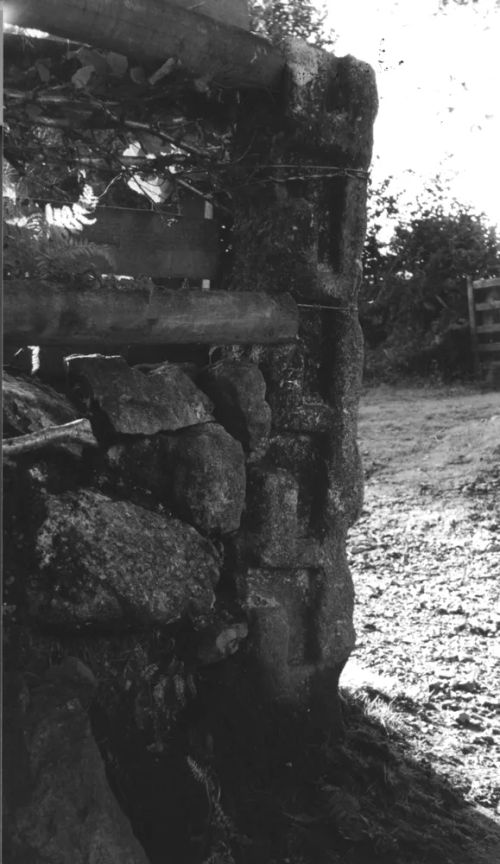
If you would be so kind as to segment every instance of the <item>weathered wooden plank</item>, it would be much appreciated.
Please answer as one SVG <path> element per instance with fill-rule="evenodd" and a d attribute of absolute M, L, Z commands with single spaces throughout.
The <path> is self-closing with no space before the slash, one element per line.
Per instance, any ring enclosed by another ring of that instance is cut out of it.
<path fill-rule="evenodd" d="M 213 279 L 217 272 L 219 248 L 216 221 L 181 217 L 174 221 L 164 213 L 122 208 L 99 207 L 96 211 L 96 223 L 86 227 L 82 233 L 83 237 L 111 250 L 114 261 L 112 272 L 122 275 L 138 276 L 144 274 L 154 278 L 179 278 Z"/>
<path fill-rule="evenodd" d="M 488 334 L 500 332 L 500 323 L 492 323 L 490 324 L 478 325 L 476 329 L 478 334 Z"/>
<path fill-rule="evenodd" d="M 489 300 L 488 302 L 476 303 L 475 306 L 476 311 L 485 312 L 491 311 L 495 310 L 500 309 L 500 300 Z"/>
<path fill-rule="evenodd" d="M 473 359 L 473 366 L 475 375 L 479 374 L 480 369 L 479 356 L 477 346 L 478 342 L 477 335 L 477 325 L 476 314 L 474 299 L 474 290 L 472 281 L 469 277 L 467 280 L 467 292 L 471 343 Z"/>
<path fill-rule="evenodd" d="M 9 4 L 7 22 L 23 27 L 39 29 L 54 35 L 116 51 L 142 62 L 160 62 L 172 57 L 177 58 L 185 69 L 195 75 L 229 87 L 255 87 L 278 89 L 285 63 L 283 56 L 278 49 L 266 40 L 238 27 L 232 27 L 194 11 L 188 11 L 166 0 L 63 0 L 19 0 L 14 4 Z"/>
<path fill-rule="evenodd" d="M 298 309 L 289 294 L 272 297 L 263 293 L 243 292 L 210 292 L 194 289 L 171 290 L 153 286 L 149 288 L 132 282 L 119 283 L 115 286 L 101 286 L 82 287 L 57 284 L 41 284 L 36 280 L 6 280 L 4 287 L 4 338 L 6 343 L 48 345 L 78 345 L 101 341 L 110 346 L 121 344 L 277 344 L 295 340 L 298 328 Z"/>
<path fill-rule="evenodd" d="M 493 277 L 486 279 L 476 280 L 471 284 L 473 284 L 473 288 L 477 290 L 487 288 L 500 287 L 500 277 Z"/>
<path fill-rule="evenodd" d="M 174 4 L 192 12 L 196 12 L 227 24 L 249 30 L 249 11 L 248 0 L 169 0 Z"/>

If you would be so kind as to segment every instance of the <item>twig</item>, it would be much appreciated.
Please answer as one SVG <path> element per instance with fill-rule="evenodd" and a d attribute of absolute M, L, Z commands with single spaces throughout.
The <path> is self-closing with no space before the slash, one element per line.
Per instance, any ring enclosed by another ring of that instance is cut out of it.
<path fill-rule="evenodd" d="M 181 186 L 190 192 L 200 197 L 214 206 L 219 211 L 232 215 L 232 210 L 219 203 L 214 202 L 214 197 L 212 193 L 205 193 L 183 180 L 176 176 L 175 181 L 177 185 Z"/>
<path fill-rule="evenodd" d="M 89 98 L 84 99 L 72 98 L 68 87 L 63 88 L 55 88 L 51 91 L 38 91 L 34 90 L 28 91 L 17 90 L 6 88 L 5 92 L 5 97 L 22 102 L 30 102 L 61 107 L 72 108 L 79 107 L 83 109 L 97 109 L 101 110 L 104 105 L 108 108 L 113 107 L 119 107 L 121 103 L 117 101 L 112 101 L 103 103 L 98 100 Z"/>
<path fill-rule="evenodd" d="M 207 153 L 197 148 L 178 140 L 172 136 L 158 128 L 142 122 L 127 120 L 122 120 L 118 117 L 103 104 L 101 104 L 102 111 L 117 125 L 135 131 L 141 131 L 161 138 L 179 149 L 202 158 L 210 160 L 211 158 Z"/>
<path fill-rule="evenodd" d="M 89 419 L 79 419 L 62 425 L 49 427 L 17 437 L 4 439 L 2 443 L 3 452 L 6 457 L 39 449 L 51 445 L 56 445 L 71 442 L 97 447 L 98 443 L 92 431 Z"/>

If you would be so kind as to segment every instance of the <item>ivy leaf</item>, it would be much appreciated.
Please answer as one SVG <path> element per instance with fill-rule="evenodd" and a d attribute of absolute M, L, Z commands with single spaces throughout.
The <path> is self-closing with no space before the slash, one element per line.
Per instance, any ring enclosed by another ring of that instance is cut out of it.
<path fill-rule="evenodd" d="M 209 79 L 205 77 L 201 77 L 193 81 L 194 88 L 195 88 L 197 92 L 204 94 L 209 92 Z"/>
<path fill-rule="evenodd" d="M 92 76 L 95 72 L 95 67 L 92 65 L 88 65 L 82 67 L 74 73 L 71 79 L 73 84 L 76 89 L 81 89 L 85 88 L 88 84 Z"/>
<path fill-rule="evenodd" d="M 82 46 L 82 47 L 77 50 L 76 55 L 82 67 L 92 66 L 97 74 L 101 76 L 106 77 L 109 71 L 109 67 L 105 56 L 101 53 L 93 49 Z"/>
<path fill-rule="evenodd" d="M 144 70 L 141 66 L 135 66 L 130 69 L 129 72 L 130 77 L 133 83 L 141 85 L 146 82 L 146 76 Z"/>
<path fill-rule="evenodd" d="M 122 77 L 126 74 L 128 67 L 128 59 L 123 55 L 112 51 L 106 52 L 106 60 L 112 75 L 116 77 Z"/>
<path fill-rule="evenodd" d="M 44 83 L 48 83 L 51 75 L 49 65 L 50 61 L 45 61 L 39 60 L 34 64 L 41 81 Z"/>
<path fill-rule="evenodd" d="M 147 132 L 143 132 L 138 137 L 142 149 L 147 155 L 151 154 L 158 155 L 168 149 L 168 144 L 167 146 L 161 137 Z"/>
<path fill-rule="evenodd" d="M 165 177 L 151 176 L 144 176 L 139 174 L 135 174 L 126 181 L 130 189 L 147 198 L 152 202 L 159 205 L 169 198 L 174 189 L 174 185 L 171 180 Z"/>

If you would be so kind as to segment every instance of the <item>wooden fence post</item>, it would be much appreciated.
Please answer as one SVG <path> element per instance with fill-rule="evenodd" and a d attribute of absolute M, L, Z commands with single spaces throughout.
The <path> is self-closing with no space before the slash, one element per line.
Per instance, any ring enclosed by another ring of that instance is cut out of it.
<path fill-rule="evenodd" d="M 480 371 L 480 367 L 477 343 L 477 331 L 473 286 L 472 280 L 469 276 L 467 279 L 467 291 L 470 329 L 472 350 L 473 354 L 473 365 L 474 375 L 478 376 Z"/>

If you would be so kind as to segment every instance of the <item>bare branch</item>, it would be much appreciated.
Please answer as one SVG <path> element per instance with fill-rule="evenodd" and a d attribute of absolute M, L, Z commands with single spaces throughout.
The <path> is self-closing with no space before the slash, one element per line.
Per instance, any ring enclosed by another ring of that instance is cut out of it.
<path fill-rule="evenodd" d="M 4 439 L 2 443 L 4 457 L 32 451 L 48 446 L 64 444 L 71 442 L 96 447 L 98 443 L 92 431 L 89 419 L 79 419 L 59 426 L 51 426 L 37 431 L 13 438 Z"/>

